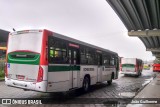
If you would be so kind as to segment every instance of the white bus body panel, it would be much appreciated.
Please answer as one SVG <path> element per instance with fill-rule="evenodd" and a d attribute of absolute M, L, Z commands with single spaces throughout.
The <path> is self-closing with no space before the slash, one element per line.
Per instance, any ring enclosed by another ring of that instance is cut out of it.
<path fill-rule="evenodd" d="M 47 89 L 48 92 L 54 92 L 61 91 L 59 92 L 64 91 L 68 91 L 71 87 L 72 86 L 71 81 L 71 76 L 72 74 L 71 73 L 73 72 L 69 71 L 59 71 L 57 72 L 48 72 L 48 84 L 49 82 Z"/>
<path fill-rule="evenodd" d="M 134 64 L 135 66 L 136 62 L 136 58 L 122 58 L 121 63 L 122 64 Z"/>
<path fill-rule="evenodd" d="M 113 71 L 114 73 L 116 69 L 114 68 L 106 68 L 101 66 L 98 72 L 98 66 L 92 65 L 81 65 L 80 67 L 80 71 L 60 71 L 48 72 L 48 81 L 47 92 L 62 92 L 70 90 L 70 89 L 81 88 L 83 84 L 83 80 L 85 76 L 85 75 L 89 75 L 90 77 L 90 81 L 91 81 L 90 85 L 93 85 L 99 82 L 102 82 L 111 80 L 111 76 Z M 92 69 L 90 72 L 90 68 Z M 55 65 L 53 64 L 52 64 L 53 66 Z M 97 75 L 98 74 L 100 75 Z"/>
<path fill-rule="evenodd" d="M 135 71 L 135 67 L 123 67 L 122 68 L 121 74 L 129 74 L 138 75 L 138 72 Z M 134 64 L 132 65 L 136 66 L 136 58 L 122 58 L 121 62 L 122 66 L 124 65 L 122 64 Z"/>
<path fill-rule="evenodd" d="M 43 69 L 44 70 L 43 75 L 43 81 L 41 82 L 36 82 L 38 76 L 38 72 L 39 66 L 37 65 L 23 65 L 22 67 L 22 64 L 12 64 L 10 65 L 12 69 L 8 69 L 8 73 L 10 76 L 9 78 L 5 77 L 5 84 L 11 86 L 25 89 L 38 91 L 45 92 L 46 92 L 47 84 L 47 73 L 48 69 L 47 66 L 41 66 Z M 24 80 L 19 80 L 17 77 L 16 79 L 16 75 L 23 75 L 25 76 Z"/>

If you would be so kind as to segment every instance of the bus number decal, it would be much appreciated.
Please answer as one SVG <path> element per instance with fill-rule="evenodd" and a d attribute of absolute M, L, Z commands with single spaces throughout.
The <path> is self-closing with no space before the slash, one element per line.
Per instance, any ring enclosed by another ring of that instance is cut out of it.
<path fill-rule="evenodd" d="M 83 68 L 84 71 L 94 71 L 94 68 Z"/>

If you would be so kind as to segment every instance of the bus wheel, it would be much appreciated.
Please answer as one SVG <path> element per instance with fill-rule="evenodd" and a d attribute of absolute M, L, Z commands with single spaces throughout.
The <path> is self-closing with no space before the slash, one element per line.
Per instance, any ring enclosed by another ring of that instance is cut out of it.
<path fill-rule="evenodd" d="M 142 74 L 142 72 L 140 72 L 140 77 Z"/>
<path fill-rule="evenodd" d="M 106 82 L 109 84 L 110 86 L 112 83 L 112 79 Z"/>
<path fill-rule="evenodd" d="M 139 73 L 135 76 L 138 77 L 140 76 L 140 72 L 137 72 Z"/>
<path fill-rule="evenodd" d="M 90 87 L 89 78 L 88 77 L 84 77 L 83 84 L 83 90 L 84 92 L 88 92 Z"/>
<path fill-rule="evenodd" d="M 114 78 L 114 74 L 112 72 L 111 80 L 107 81 L 107 82 L 110 86 L 112 83 L 112 79 Z"/>

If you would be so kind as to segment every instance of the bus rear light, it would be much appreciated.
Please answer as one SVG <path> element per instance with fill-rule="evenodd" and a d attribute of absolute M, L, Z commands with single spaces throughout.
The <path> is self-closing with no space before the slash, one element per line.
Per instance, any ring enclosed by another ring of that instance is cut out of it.
<path fill-rule="evenodd" d="M 135 72 L 137 72 L 138 68 L 137 64 L 135 67 Z"/>
<path fill-rule="evenodd" d="M 40 65 L 39 67 L 38 76 L 37 78 L 37 82 L 39 82 L 43 81 L 43 69 Z"/>
<path fill-rule="evenodd" d="M 7 66 L 7 62 L 5 65 L 4 73 L 5 71 L 5 75 L 8 79 L 8 73 Z"/>
<path fill-rule="evenodd" d="M 120 71 L 122 71 L 122 65 L 120 63 Z"/>

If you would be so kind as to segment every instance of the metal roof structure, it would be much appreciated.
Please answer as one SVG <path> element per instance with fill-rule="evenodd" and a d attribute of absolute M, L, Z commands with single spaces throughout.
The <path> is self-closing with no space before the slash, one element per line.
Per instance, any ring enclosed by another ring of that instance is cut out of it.
<path fill-rule="evenodd" d="M 7 31 L 0 29 L 0 42 L 7 42 L 9 31 Z"/>
<path fill-rule="evenodd" d="M 135 36 L 139 38 L 144 44 L 145 46 L 147 51 L 151 51 L 154 56 L 159 59 L 160 59 L 160 0 L 106 0 L 114 10 L 122 21 L 128 30 L 128 35 L 131 36 Z"/>

